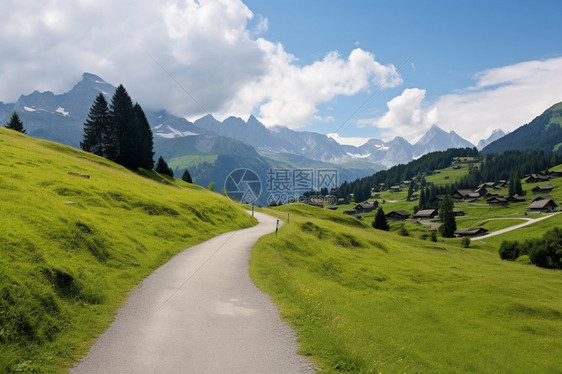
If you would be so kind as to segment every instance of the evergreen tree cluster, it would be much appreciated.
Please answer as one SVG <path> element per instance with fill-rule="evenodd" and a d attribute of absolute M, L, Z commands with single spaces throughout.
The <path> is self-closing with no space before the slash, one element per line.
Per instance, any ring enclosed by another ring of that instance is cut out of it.
<path fill-rule="evenodd" d="M 509 196 L 519 195 L 520 196 L 524 195 L 524 192 L 522 188 L 521 179 L 516 176 L 515 176 L 511 178 L 510 177 L 508 192 Z"/>
<path fill-rule="evenodd" d="M 23 123 L 16 112 L 13 112 L 8 122 L 5 126 L 6 128 L 14 130 L 20 132 L 24 134 L 26 133 Z"/>
<path fill-rule="evenodd" d="M 150 126 L 142 108 L 138 103 L 133 103 L 125 88 L 121 84 L 116 90 L 109 106 L 102 92 L 97 96 L 88 114 L 88 118 L 84 124 L 84 137 L 80 145 L 83 150 L 102 156 L 131 169 L 143 168 L 152 169 L 154 165 L 153 136 Z"/>
<path fill-rule="evenodd" d="M 371 188 L 378 192 L 379 186 L 382 182 L 386 186 L 391 186 L 399 183 L 404 180 L 409 180 L 421 173 L 445 168 L 450 166 L 456 157 L 478 157 L 478 152 L 476 148 L 464 148 L 462 149 L 449 149 L 446 151 L 441 151 L 429 153 L 405 165 L 401 164 L 392 167 L 387 170 L 380 171 L 371 176 L 358 179 L 352 182 L 344 182 L 335 193 L 338 198 L 344 198 L 353 192 L 355 201 L 359 202 L 369 198 Z M 355 197 L 359 195 L 359 198 Z"/>
<path fill-rule="evenodd" d="M 357 203 L 359 203 L 366 200 L 370 198 L 371 194 L 371 187 L 368 180 L 364 179 L 359 182 L 355 183 L 355 185 L 353 189 L 353 193 L 354 201 Z"/>
<path fill-rule="evenodd" d="M 538 151 L 523 151 L 515 150 L 513 151 L 507 151 L 500 155 L 494 154 L 489 154 L 484 158 L 480 168 L 481 178 L 484 181 L 495 181 L 503 179 L 507 180 L 513 178 L 521 179 L 527 174 L 540 172 L 551 167 L 562 163 L 562 156 L 559 154 L 546 153 Z"/>
<path fill-rule="evenodd" d="M 499 249 L 499 254 L 502 259 L 513 261 L 524 255 L 528 256 L 530 261 L 534 264 L 540 267 L 555 269 L 562 269 L 562 228 L 556 227 L 544 234 L 542 238 L 532 239 L 526 240 L 522 242 L 514 241 L 503 241 Z"/>

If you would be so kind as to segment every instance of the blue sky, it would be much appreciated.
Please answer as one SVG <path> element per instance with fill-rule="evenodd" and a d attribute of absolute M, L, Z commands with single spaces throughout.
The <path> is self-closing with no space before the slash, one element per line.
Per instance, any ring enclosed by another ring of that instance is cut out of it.
<path fill-rule="evenodd" d="M 532 60 L 543 60 L 562 56 L 562 35 L 558 18 L 562 12 L 562 3 L 555 1 L 496 1 L 322 1 L 299 1 L 291 0 L 278 2 L 247 0 L 246 3 L 253 12 L 268 19 L 268 31 L 264 36 L 280 42 L 305 65 L 319 59 L 328 51 L 336 50 L 345 55 L 357 47 L 374 53 L 380 62 L 393 64 L 398 67 L 409 61 L 399 71 L 404 84 L 387 90 L 378 91 L 354 119 L 382 115 L 387 111 L 386 102 L 400 94 L 404 88 L 419 88 L 427 90 L 425 98 L 428 103 L 438 100 L 440 96 L 466 89 L 475 84 L 475 76 L 488 69 L 501 67 Z M 337 98 L 323 109 L 331 107 L 335 114 L 335 129 L 370 95 L 365 92 L 353 96 Z M 356 126 L 354 120 L 340 129 L 340 135 L 370 137 L 380 135 L 377 129 Z M 325 124 L 317 123 L 308 128 L 325 132 Z M 560 95 L 552 98 L 553 103 L 562 99 Z M 504 110 L 516 110 L 510 106 Z"/>
<path fill-rule="evenodd" d="M 509 132 L 529 121 L 562 98 L 562 35 L 559 18 L 562 13 L 562 3 L 558 1 L 349 1 L 179 0 L 78 0 L 70 3 L 59 0 L 6 0 L 0 21 L 0 102 L 14 102 L 20 94 L 27 94 L 35 90 L 61 93 L 70 89 L 85 71 L 97 74 L 112 84 L 123 83 L 133 98 L 150 109 L 165 108 L 192 121 L 209 113 L 222 120 L 231 115 L 247 118 L 252 113 L 267 126 L 281 125 L 300 130 L 310 130 L 332 135 L 341 142 L 359 144 L 369 138 L 391 139 L 400 135 L 413 143 L 435 123 L 446 131 L 453 130 L 474 143 L 499 128 Z M 181 83 L 198 102 L 192 101 L 169 76 Z"/>

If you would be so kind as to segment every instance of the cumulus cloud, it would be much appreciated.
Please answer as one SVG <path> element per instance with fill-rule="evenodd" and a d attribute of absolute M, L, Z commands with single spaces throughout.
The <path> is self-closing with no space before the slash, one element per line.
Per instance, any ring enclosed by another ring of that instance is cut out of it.
<path fill-rule="evenodd" d="M 415 88 L 406 90 L 400 95 L 387 102 L 388 110 L 381 118 L 361 120 L 360 123 L 373 125 L 382 129 L 385 137 L 390 138 L 396 135 L 404 136 L 413 142 L 434 123 L 446 131 L 453 130 L 463 137 L 475 144 L 481 139 L 489 136 L 493 130 L 499 128 L 505 131 L 512 131 L 530 121 L 552 105 L 562 100 L 562 58 L 552 58 L 545 60 L 533 60 L 483 71 L 475 76 L 475 84 L 458 92 L 442 96 L 432 103 L 425 102 L 425 90 Z"/>
<path fill-rule="evenodd" d="M 245 86 L 232 101 L 227 109 L 230 113 L 237 110 L 248 111 L 257 102 L 261 103 L 259 107 L 260 118 L 266 125 L 281 125 L 293 128 L 307 126 L 312 118 L 320 119 L 317 115 L 317 104 L 332 100 L 336 95 L 351 95 L 367 90 L 373 86 L 388 87 L 400 84 L 402 80 L 393 65 L 383 65 L 376 61 L 374 55 L 361 49 L 354 49 L 348 57 L 344 58 L 336 52 L 329 53 L 320 61 L 301 67 L 294 64 L 296 58 L 284 50 L 281 44 L 261 39 L 257 42 L 266 55 L 267 65 L 267 72 L 257 80 Z"/>
<path fill-rule="evenodd" d="M 350 95 L 381 85 L 393 86 L 402 82 L 394 66 L 378 63 L 373 54 L 358 48 L 345 57 L 331 51 L 321 60 L 305 66 L 299 66 L 295 57 L 286 51 L 280 43 L 269 41 L 262 37 L 268 26 L 267 18 L 254 19 L 254 15 L 241 0 L 134 0 L 113 1 L 107 0 L 81 0 L 70 2 L 59 0 L 6 1 L 2 4 L 7 11 L 0 14 L 0 101 L 15 101 L 18 95 L 37 89 L 63 92 L 71 88 L 85 71 L 97 74 L 113 84 L 123 83 L 133 98 L 146 107 L 170 109 L 174 114 L 196 117 L 207 113 L 246 116 L 254 112 L 268 125 L 305 126 L 318 117 L 318 104 L 331 100 L 338 95 Z M 173 76 L 198 102 L 191 100 L 168 75 Z"/>
<path fill-rule="evenodd" d="M 382 117 L 374 119 L 361 119 L 358 124 L 367 125 L 373 125 L 382 130 L 381 136 L 387 140 L 399 136 L 406 137 L 412 139 L 422 135 L 433 123 L 437 122 L 437 113 L 436 109 L 428 109 L 423 106 L 426 90 L 415 88 L 408 88 L 403 91 L 402 94 L 390 100 L 387 104 L 388 111 Z"/>
<path fill-rule="evenodd" d="M 503 67 L 486 70 L 476 76 L 476 85 L 461 92 L 440 97 L 432 107 L 437 109 L 439 116 L 438 125 L 446 130 L 454 130 L 460 135 L 476 144 L 478 140 L 489 136 L 493 130 L 499 128 L 505 131 L 512 131 L 529 122 L 555 103 L 562 101 L 562 58 L 550 58 L 552 59 L 528 61 Z"/>

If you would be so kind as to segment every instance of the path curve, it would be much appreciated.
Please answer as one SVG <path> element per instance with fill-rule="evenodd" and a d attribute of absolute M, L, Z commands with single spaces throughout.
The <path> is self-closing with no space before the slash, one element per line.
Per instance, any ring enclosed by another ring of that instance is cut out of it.
<path fill-rule="evenodd" d="M 250 279 L 248 271 L 251 248 L 260 237 L 275 230 L 277 219 L 267 215 L 255 212 L 259 224 L 253 227 L 223 234 L 180 253 L 145 279 L 139 287 L 134 290 L 108 330 L 99 337 L 86 356 L 69 373 L 281 373 L 314 373 L 314 365 L 304 357 L 296 354 L 298 347 L 293 329 L 280 320 L 278 311 L 268 296 L 257 289 Z"/>
<path fill-rule="evenodd" d="M 534 219 L 530 218 L 522 218 L 527 220 L 528 221 L 518 225 L 517 225 L 502 229 L 493 232 L 479 237 L 475 237 L 471 240 L 480 240 L 484 239 L 498 235 L 514 230 L 521 228 L 554 216 L 558 214 L 558 212 L 553 214 Z"/>

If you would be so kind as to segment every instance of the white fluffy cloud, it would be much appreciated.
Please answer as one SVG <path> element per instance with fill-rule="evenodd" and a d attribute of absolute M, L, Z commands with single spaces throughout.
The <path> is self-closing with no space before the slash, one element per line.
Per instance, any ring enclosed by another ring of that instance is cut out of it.
<path fill-rule="evenodd" d="M 394 86 L 402 82 L 400 77 L 393 65 L 385 66 L 376 61 L 374 55 L 361 49 L 354 49 L 346 59 L 342 58 L 337 52 L 331 52 L 322 59 L 304 67 L 299 67 L 294 64 L 295 57 L 284 51 L 282 45 L 261 39 L 257 42 L 265 53 L 267 62 L 267 70 L 265 74 L 255 81 L 245 86 L 232 101 L 227 109 L 231 113 L 237 110 L 248 111 L 257 103 L 263 103 L 259 106 L 260 120 L 269 125 L 282 125 L 292 128 L 306 126 L 310 120 L 317 115 L 317 104 L 332 100 L 336 95 L 352 95 L 365 90 L 373 86 Z"/>
<path fill-rule="evenodd" d="M 0 15 L 0 101 L 15 101 L 18 95 L 37 89 L 64 92 L 76 82 L 84 71 L 95 73 L 114 84 L 123 83 L 133 98 L 148 107 L 169 109 L 176 114 L 194 117 L 210 112 L 219 116 L 232 114 L 245 115 L 256 112 L 267 125 L 305 126 L 317 117 L 317 104 L 332 100 L 336 95 L 351 95 L 378 85 L 394 86 L 402 81 L 394 66 L 380 64 L 371 53 L 356 48 L 347 58 L 331 51 L 321 60 L 306 66 L 298 66 L 295 57 L 285 51 L 282 45 L 259 37 L 267 28 L 267 19 L 258 19 L 251 30 L 248 24 L 254 16 L 241 0 L 134 0 L 115 1 L 105 0 L 80 0 L 72 2 L 57 0 L 28 1 L 6 0 Z M 168 72 L 198 101 L 194 102 L 169 77 Z M 166 73 L 152 58 L 165 68 Z"/>
<path fill-rule="evenodd" d="M 411 141 L 415 140 L 434 123 L 447 131 L 453 130 L 475 144 L 481 139 L 489 136 L 493 130 L 499 128 L 505 131 L 512 131 L 531 120 L 552 105 L 562 100 L 562 58 L 553 58 L 545 60 L 535 60 L 487 70 L 475 75 L 475 85 L 467 88 L 459 92 L 442 96 L 433 103 L 424 102 L 425 90 L 417 89 L 407 89 L 399 96 L 388 102 L 388 111 L 380 118 L 360 121 L 360 123 L 368 123 L 383 129 L 383 134 L 387 139 L 397 135 L 404 136 Z"/>
<path fill-rule="evenodd" d="M 415 88 L 404 89 L 401 95 L 393 98 L 387 104 L 388 110 L 382 117 L 372 120 L 361 120 L 360 123 L 365 124 L 371 123 L 382 130 L 382 138 L 389 139 L 398 136 L 406 137 L 409 139 L 415 138 L 424 133 L 431 125 L 437 121 L 437 114 L 435 109 L 427 110 L 421 106 L 425 97 L 426 90 Z"/>

